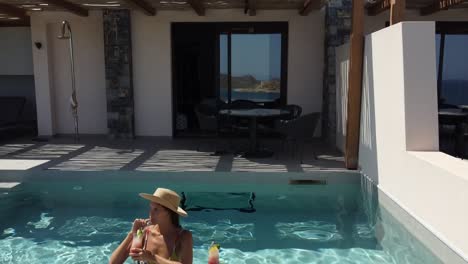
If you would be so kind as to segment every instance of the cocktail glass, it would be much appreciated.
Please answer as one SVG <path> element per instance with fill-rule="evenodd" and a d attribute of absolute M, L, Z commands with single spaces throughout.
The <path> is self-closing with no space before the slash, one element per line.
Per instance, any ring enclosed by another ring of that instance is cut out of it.
<path fill-rule="evenodd" d="M 143 247 L 144 234 L 140 228 L 137 232 L 133 233 L 133 238 L 131 248 L 137 248 L 142 249 Z M 139 261 L 134 261 L 134 263 L 139 263 Z"/>

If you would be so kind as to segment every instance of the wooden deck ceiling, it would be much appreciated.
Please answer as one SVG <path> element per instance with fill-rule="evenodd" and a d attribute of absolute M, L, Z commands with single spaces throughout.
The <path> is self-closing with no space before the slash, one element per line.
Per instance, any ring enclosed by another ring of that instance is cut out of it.
<path fill-rule="evenodd" d="M 202 17 L 207 9 L 242 9 L 246 15 L 255 16 L 258 10 L 267 10 L 288 9 L 297 10 L 299 15 L 307 15 L 310 11 L 322 8 L 328 0 L 0 0 L 0 25 L 20 23 L 29 24 L 29 15 L 34 12 L 53 11 L 64 11 L 73 13 L 80 16 L 88 17 L 88 10 L 105 9 L 137 9 L 148 15 L 155 16 L 158 11 L 167 10 L 192 10 Z M 445 10 L 449 8 L 468 8 L 468 0 L 406 0 L 406 9 L 418 9 L 422 15 L 428 15 L 441 10 Z M 365 5 L 368 15 L 376 15 L 390 8 L 391 0 L 359 0 Z"/>
<path fill-rule="evenodd" d="M 205 15 L 205 10 L 210 9 L 243 9 L 247 15 L 255 16 L 257 10 L 296 9 L 300 15 L 306 15 L 312 10 L 321 8 L 324 4 L 323 0 L 0 0 L 0 20 L 15 17 L 21 17 L 30 14 L 31 12 L 52 11 L 66 11 L 74 13 L 81 16 L 88 16 L 88 10 L 103 9 L 138 9 L 149 15 L 156 15 L 158 10 L 193 10 L 199 15 Z"/>

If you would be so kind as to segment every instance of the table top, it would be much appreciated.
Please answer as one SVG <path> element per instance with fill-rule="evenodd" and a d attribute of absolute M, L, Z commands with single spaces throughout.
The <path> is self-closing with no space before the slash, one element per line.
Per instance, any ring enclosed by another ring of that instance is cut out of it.
<path fill-rule="evenodd" d="M 459 109 L 442 109 L 438 111 L 438 113 L 439 115 L 450 116 L 464 117 L 468 116 L 468 114 L 467 112 L 463 112 Z"/>
<path fill-rule="evenodd" d="M 273 117 L 282 115 L 289 114 L 289 111 L 280 109 L 254 108 L 256 109 L 227 109 L 221 110 L 220 109 L 219 114 L 224 115 L 228 115 L 242 117 Z"/>

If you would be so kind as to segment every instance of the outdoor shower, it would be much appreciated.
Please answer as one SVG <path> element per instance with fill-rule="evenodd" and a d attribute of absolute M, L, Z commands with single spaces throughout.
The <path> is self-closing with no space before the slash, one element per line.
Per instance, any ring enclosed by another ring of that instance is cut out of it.
<path fill-rule="evenodd" d="M 70 104 L 74 120 L 75 136 L 75 141 L 79 141 L 78 115 L 78 105 L 76 93 L 75 80 L 74 63 L 73 46 L 73 42 L 72 31 L 70 25 L 68 21 L 62 21 L 61 33 L 58 37 L 58 39 L 69 39 L 69 49 L 71 69 L 71 73 L 72 93 L 70 99 Z"/>

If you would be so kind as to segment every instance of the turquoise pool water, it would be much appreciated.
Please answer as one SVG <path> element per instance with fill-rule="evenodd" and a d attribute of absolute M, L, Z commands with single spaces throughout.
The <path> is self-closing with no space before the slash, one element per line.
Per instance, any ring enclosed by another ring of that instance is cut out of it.
<path fill-rule="evenodd" d="M 303 186 L 256 184 L 235 186 L 235 192 L 220 184 L 197 189 L 191 184 L 172 185 L 168 183 L 145 181 L 87 181 L 26 182 L 12 190 L 2 192 L 0 202 L 0 263 L 107 263 L 108 258 L 130 228 L 134 217 L 146 217 L 148 204 L 137 196 L 137 192 L 152 192 L 157 185 L 172 188 L 185 194 L 189 217 L 183 220 L 183 226 L 194 233 L 194 264 L 207 263 L 208 246 L 213 240 L 221 244 L 221 263 L 295 263 L 299 264 L 310 263 L 441 263 L 435 256 L 405 230 L 402 225 L 380 206 L 369 190 L 364 191 L 361 184 L 338 184 Z"/>

